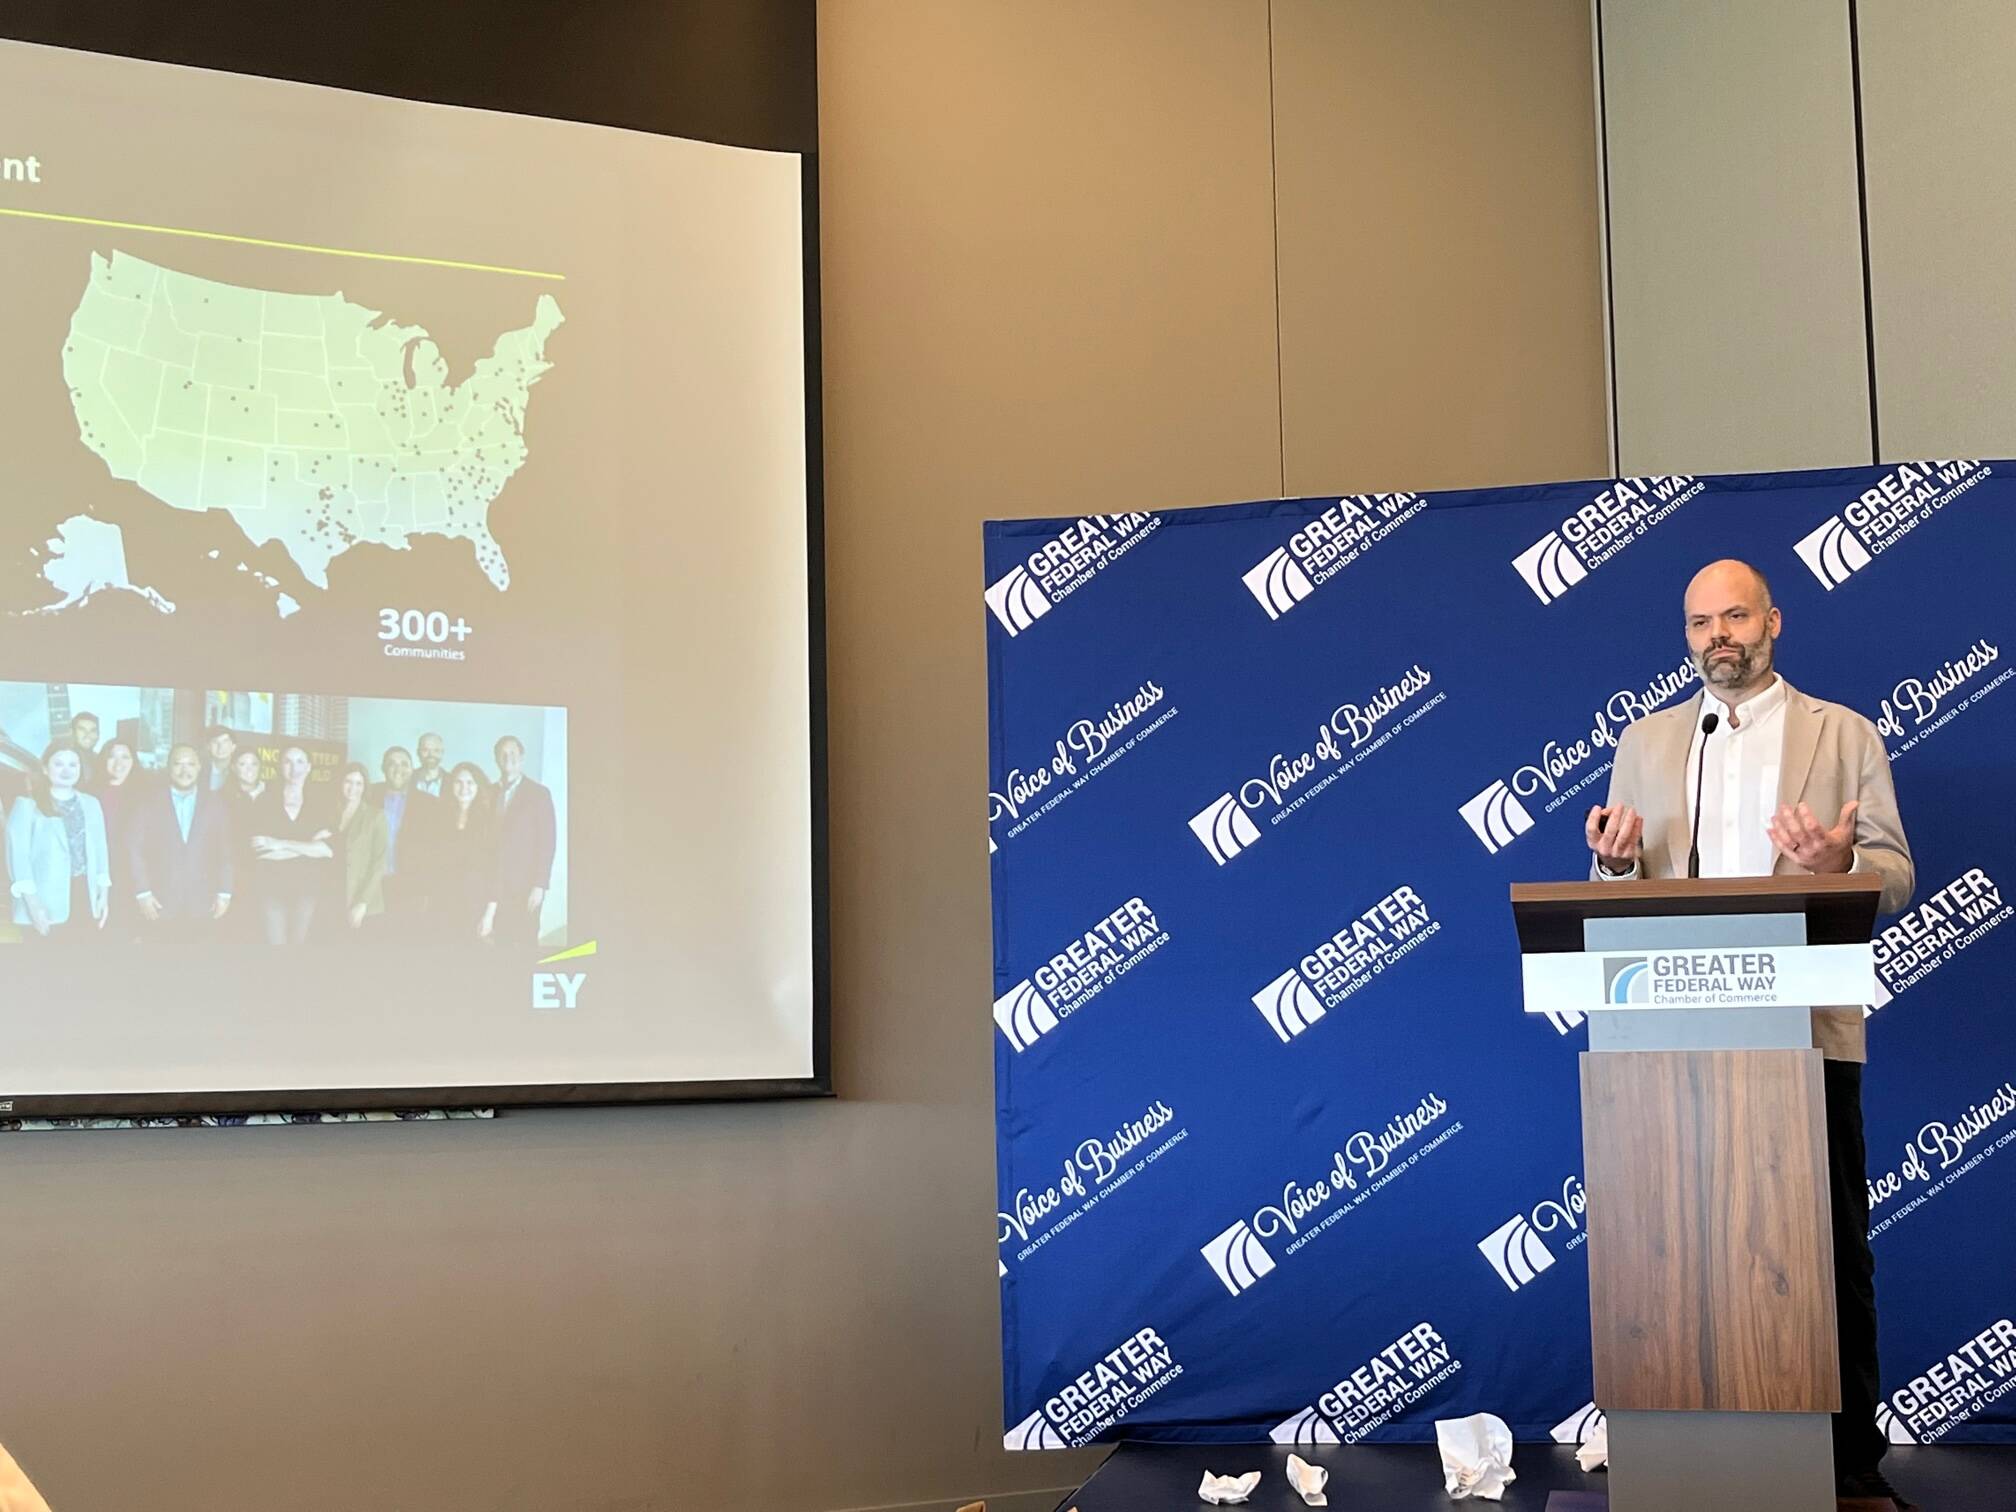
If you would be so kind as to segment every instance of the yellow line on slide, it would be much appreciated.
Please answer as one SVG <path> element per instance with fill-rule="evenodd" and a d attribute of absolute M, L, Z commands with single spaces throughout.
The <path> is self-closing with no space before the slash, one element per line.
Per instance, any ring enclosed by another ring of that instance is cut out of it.
<path fill-rule="evenodd" d="M 253 246 L 390 262 L 512 275 L 554 281 L 565 281 L 565 274 L 479 263 L 288 242 L 193 229 L 69 215 L 0 206 L 0 216 L 164 234 Z"/>

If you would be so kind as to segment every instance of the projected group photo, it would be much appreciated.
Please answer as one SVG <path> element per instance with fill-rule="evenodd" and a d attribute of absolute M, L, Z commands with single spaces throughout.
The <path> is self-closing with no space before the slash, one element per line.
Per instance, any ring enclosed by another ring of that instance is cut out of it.
<path fill-rule="evenodd" d="M 0 681 L 0 804 L 5 810 L 4 875 L 8 890 L 0 943 L 107 949 L 143 944 L 531 949 L 566 936 L 567 751 L 565 709 L 296 693 Z"/>

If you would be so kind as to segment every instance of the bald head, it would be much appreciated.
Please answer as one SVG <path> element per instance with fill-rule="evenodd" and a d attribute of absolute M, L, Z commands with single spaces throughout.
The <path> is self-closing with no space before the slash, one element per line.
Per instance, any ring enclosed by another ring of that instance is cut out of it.
<path fill-rule="evenodd" d="M 1703 567 L 1688 584 L 1683 603 L 1684 621 L 1691 657 L 1706 687 L 1726 701 L 1735 703 L 1768 686 L 1773 678 L 1773 644 L 1782 626 L 1782 615 L 1772 606 L 1769 583 L 1757 568 L 1737 559 L 1722 559 Z"/>

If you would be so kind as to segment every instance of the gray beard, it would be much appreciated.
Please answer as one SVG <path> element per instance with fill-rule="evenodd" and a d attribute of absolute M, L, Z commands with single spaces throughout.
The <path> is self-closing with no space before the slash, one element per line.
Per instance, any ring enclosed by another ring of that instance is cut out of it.
<path fill-rule="evenodd" d="M 1733 661 L 1714 661 L 1709 659 L 1711 652 L 1695 659 L 1696 668 L 1706 686 L 1722 690 L 1746 686 L 1769 672 L 1772 666 L 1771 646 L 1768 640 L 1753 648 L 1731 647 L 1737 654 Z"/>

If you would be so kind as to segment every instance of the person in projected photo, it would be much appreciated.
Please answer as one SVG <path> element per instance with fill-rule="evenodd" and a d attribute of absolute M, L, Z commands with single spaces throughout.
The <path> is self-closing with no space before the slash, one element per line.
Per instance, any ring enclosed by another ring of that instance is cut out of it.
<path fill-rule="evenodd" d="M 498 832 L 496 937 L 502 945 L 533 945 L 538 941 L 540 916 L 555 857 L 557 831 L 555 807 L 550 790 L 524 773 L 524 742 L 508 734 L 497 741 L 494 749 L 499 775 L 496 803 Z"/>
<path fill-rule="evenodd" d="M 78 748 L 83 761 L 84 775 L 80 786 L 94 791 L 100 757 L 98 749 L 102 726 L 97 714 L 82 710 L 71 717 L 70 738 Z"/>
<path fill-rule="evenodd" d="M 258 879 L 260 915 L 264 940 L 270 945 L 306 945 L 330 864 L 334 858 L 332 822 L 310 784 L 312 761 L 304 748 L 291 744 L 280 750 L 279 777 L 256 817 L 261 829 L 251 836 L 252 870 Z"/>
<path fill-rule="evenodd" d="M 421 735 L 416 744 L 419 765 L 413 776 L 413 787 L 417 791 L 438 799 L 444 795 L 444 787 L 448 773 L 444 766 L 446 744 L 441 735 L 429 732 Z"/>
<path fill-rule="evenodd" d="M 388 748 L 380 761 L 384 781 L 371 791 L 371 801 L 385 816 L 388 836 L 383 886 L 388 924 L 394 934 L 410 939 L 419 937 L 422 917 L 430 908 L 440 825 L 440 800 L 415 790 L 413 756 L 402 746 Z"/>
<path fill-rule="evenodd" d="M 229 819 L 232 842 L 234 878 L 237 885 L 236 904 L 232 914 L 236 934 L 243 939 L 263 939 L 263 912 L 258 893 L 261 868 L 256 868 L 251 839 L 266 828 L 263 816 L 274 789 L 265 781 L 262 756 L 255 747 L 236 747 L 229 762 L 227 786 L 219 793 Z M 206 783 L 211 768 L 206 763 Z"/>
<path fill-rule="evenodd" d="M 108 927 L 123 933 L 131 921 L 131 894 L 126 883 L 128 822 L 131 812 L 147 785 L 139 770 L 134 746 L 117 736 L 100 751 L 96 781 L 89 785 L 90 794 L 98 799 L 104 815 L 112 879 Z"/>
<path fill-rule="evenodd" d="M 234 838 L 226 799 L 203 788 L 204 762 L 194 745 L 178 744 L 170 751 L 166 786 L 145 795 L 131 809 L 127 853 L 128 882 L 139 920 L 138 933 L 142 939 L 186 942 L 213 937 L 217 923 L 225 918 L 232 904 Z"/>
<path fill-rule="evenodd" d="M 230 730 L 220 725 L 212 725 L 206 729 L 204 737 L 209 755 L 205 781 L 207 789 L 214 792 L 228 791 L 231 785 L 236 749 L 236 741 Z"/>
<path fill-rule="evenodd" d="M 43 753 L 31 796 L 15 799 L 5 825 L 5 852 L 14 920 L 27 940 L 62 939 L 105 927 L 111 884 L 108 844 L 102 807 L 94 796 L 79 790 L 84 768 L 83 755 L 72 740 L 53 741 Z"/>
<path fill-rule="evenodd" d="M 440 841 L 435 924 L 455 940 L 492 939 L 499 911 L 497 883 L 497 829 L 492 795 L 481 771 L 472 763 L 459 763 L 449 774 Z"/>
<path fill-rule="evenodd" d="M 385 910 L 384 886 L 388 845 L 388 823 L 384 811 L 370 802 L 368 772 L 362 764 L 353 762 L 344 767 L 339 783 L 339 808 L 334 837 L 343 864 L 345 921 L 348 931 L 364 929 L 367 920 L 381 916 Z"/>

